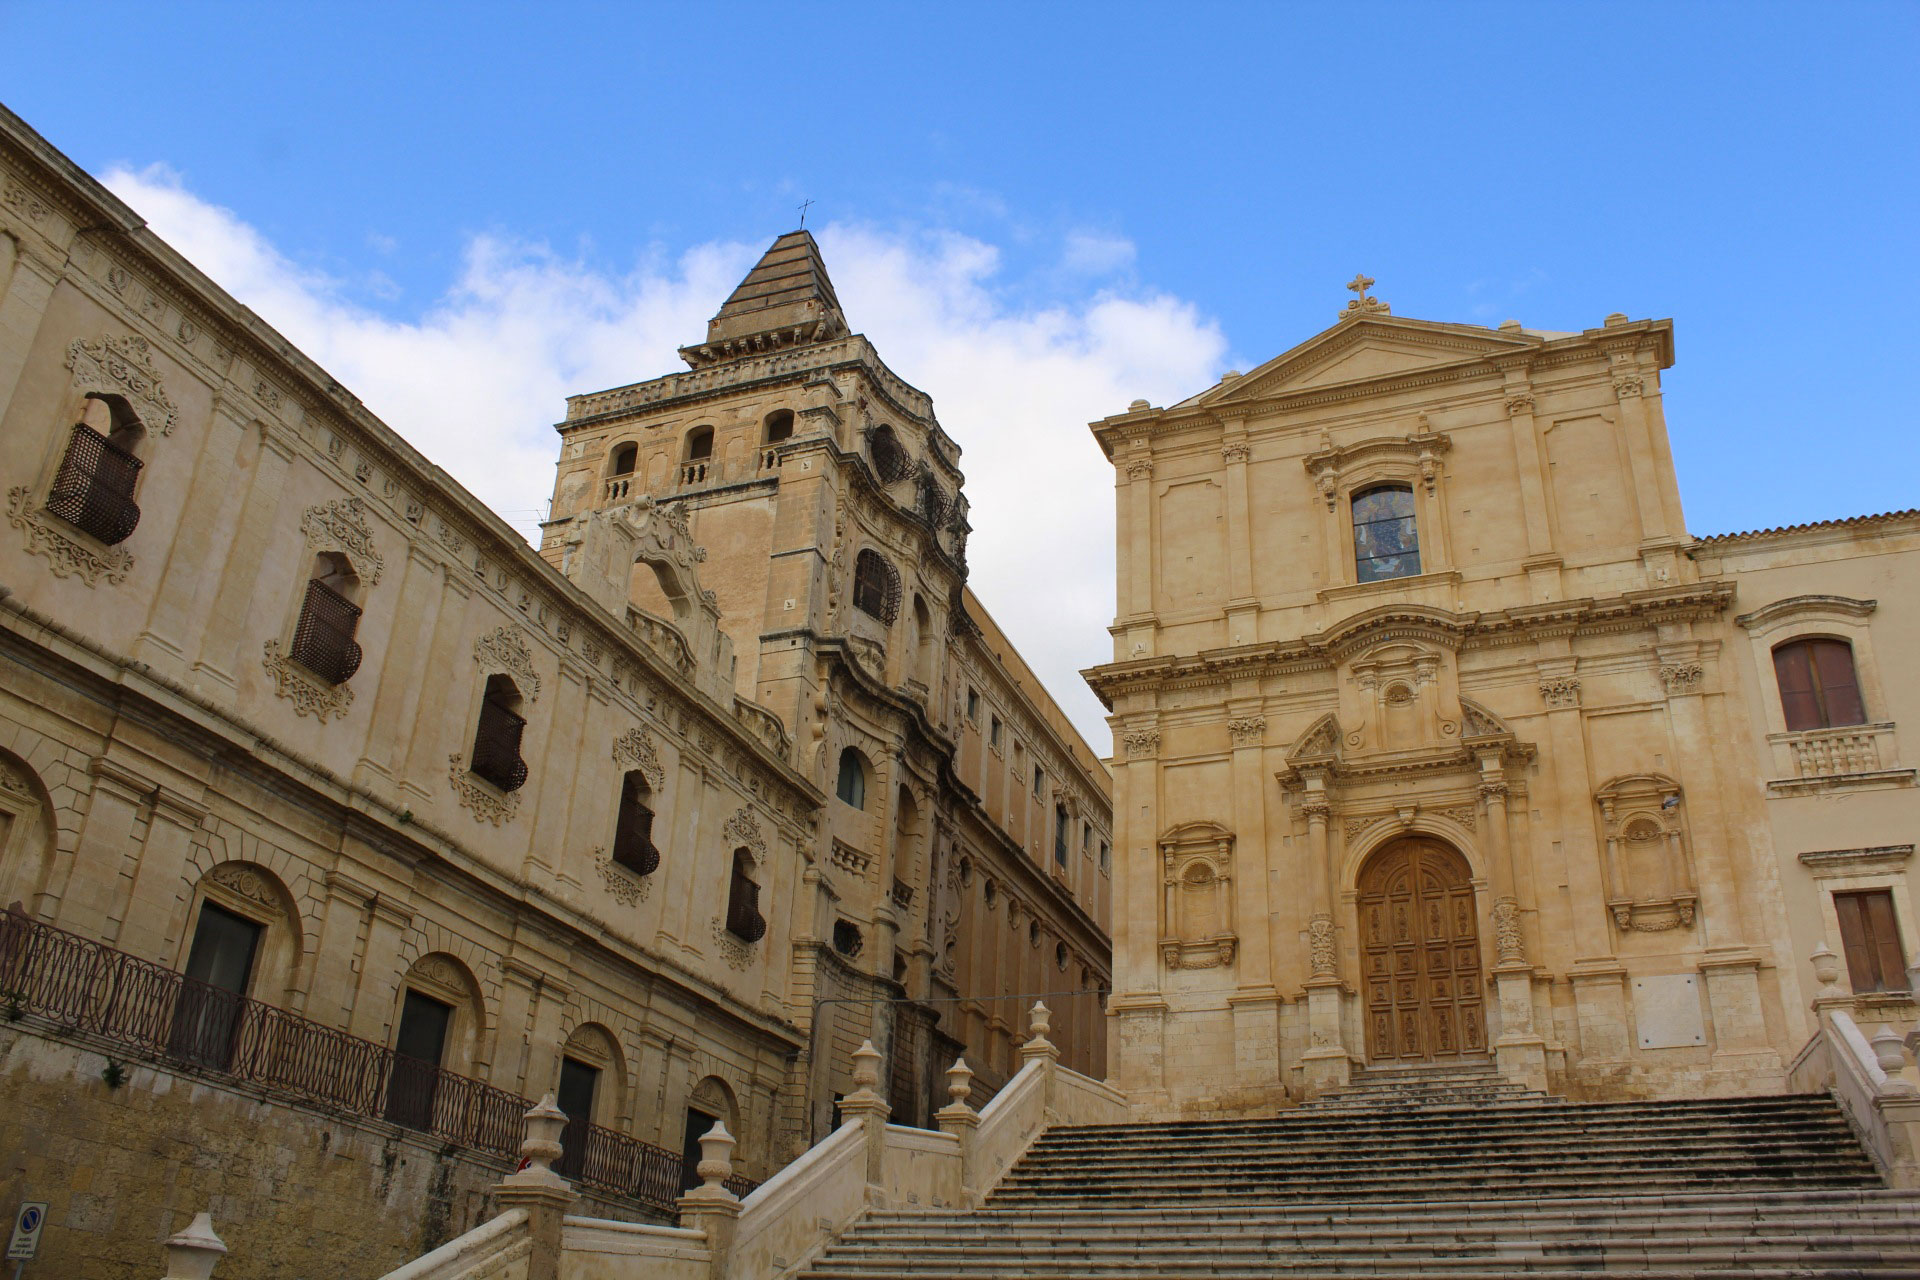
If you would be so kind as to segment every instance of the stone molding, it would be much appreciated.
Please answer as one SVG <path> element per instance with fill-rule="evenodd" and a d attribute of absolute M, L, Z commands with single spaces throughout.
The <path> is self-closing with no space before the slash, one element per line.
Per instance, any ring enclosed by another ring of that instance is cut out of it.
<path fill-rule="evenodd" d="M 368 587 L 378 584 L 385 563 L 373 545 L 371 529 L 367 526 L 365 505 L 359 497 L 354 496 L 308 507 L 302 517 L 300 527 L 310 550 L 318 552 L 334 551 L 345 554 L 353 564 L 356 572 Z"/>
<path fill-rule="evenodd" d="M 1911 859 L 1915 848 L 1913 843 L 1893 845 L 1803 852 L 1797 855 L 1798 861 L 1816 878 L 1850 877 L 1855 875 L 1900 872 Z"/>
<path fill-rule="evenodd" d="M 111 586 L 123 582 L 132 568 L 133 558 L 123 546 L 105 547 L 75 531 L 71 533 L 60 527 L 37 507 L 27 486 L 16 486 L 9 490 L 8 523 L 27 533 L 26 552 L 47 557 L 56 578 L 79 577 L 86 586 L 93 587 L 104 577 Z"/>
<path fill-rule="evenodd" d="M 263 666 L 273 680 L 275 696 L 292 701 L 297 716 L 313 715 L 322 725 L 332 716 L 344 717 L 355 696 L 347 683 L 331 684 L 312 673 L 284 653 L 278 638 L 265 641 Z"/>
<path fill-rule="evenodd" d="M 519 678 L 524 683 L 521 692 L 531 701 L 537 701 L 541 684 L 524 631 L 516 624 L 504 624 L 480 637 L 474 644 L 475 661 L 484 671 L 505 673 Z"/>
<path fill-rule="evenodd" d="M 515 818 L 520 805 L 519 791 L 503 793 L 472 774 L 463 755 L 455 752 L 449 756 L 451 785 L 460 803 L 471 811 L 477 821 L 485 821 L 497 827 Z"/>
<path fill-rule="evenodd" d="M 73 373 L 73 386 L 82 393 L 123 398 L 149 434 L 162 437 L 171 435 L 179 415 L 154 368 L 152 351 L 146 339 L 132 335 L 106 335 L 91 342 L 80 338 L 70 344 L 64 366 Z"/>

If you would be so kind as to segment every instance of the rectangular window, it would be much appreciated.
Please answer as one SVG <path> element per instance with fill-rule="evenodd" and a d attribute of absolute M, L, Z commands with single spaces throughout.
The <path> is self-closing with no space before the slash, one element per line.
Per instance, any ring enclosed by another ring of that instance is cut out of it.
<path fill-rule="evenodd" d="M 1419 574 L 1421 570 L 1413 496 L 1410 489 L 1394 486 L 1385 486 L 1354 495 L 1352 502 L 1352 515 L 1357 581 L 1363 583 Z"/>
<path fill-rule="evenodd" d="M 1892 895 L 1889 890 L 1853 891 L 1832 894 L 1853 992 L 1859 994 L 1874 992 L 1905 992 L 1910 989 L 1905 970 L 1905 955 L 1893 909 Z"/>
<path fill-rule="evenodd" d="M 1092 848 L 1093 828 L 1090 822 L 1083 822 L 1082 843 L 1082 854 L 1090 853 Z"/>
<path fill-rule="evenodd" d="M 970 722 L 977 723 L 979 718 L 980 698 L 977 691 L 969 686 L 966 697 L 966 717 Z"/>
<path fill-rule="evenodd" d="M 1002 723 L 998 716 L 992 716 L 990 723 L 989 743 L 993 749 L 998 750 L 1002 747 Z"/>
<path fill-rule="evenodd" d="M 224 1070 L 229 1066 L 244 1011 L 244 1002 L 262 930 L 262 926 L 208 902 L 202 905 L 168 1039 L 172 1053 L 203 1066 Z"/>
<path fill-rule="evenodd" d="M 1110 847 L 1108 843 L 1103 841 L 1099 847 L 1099 867 L 1104 872 L 1110 869 Z"/>
<path fill-rule="evenodd" d="M 1057 808 L 1054 838 L 1054 859 L 1058 866 L 1065 867 L 1068 863 L 1068 842 L 1069 816 L 1065 808 Z"/>
<path fill-rule="evenodd" d="M 1042 795 L 1045 787 L 1045 776 L 1042 768 L 1036 764 L 1033 773 L 1033 789 L 1036 796 Z"/>

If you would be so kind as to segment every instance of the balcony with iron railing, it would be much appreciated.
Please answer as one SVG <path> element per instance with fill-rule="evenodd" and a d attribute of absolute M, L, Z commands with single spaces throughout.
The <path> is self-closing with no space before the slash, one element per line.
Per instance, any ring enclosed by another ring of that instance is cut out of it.
<path fill-rule="evenodd" d="M 75 424 L 70 443 L 58 469 L 46 503 L 47 511 L 110 546 L 127 539 L 137 526 L 141 511 L 132 499 L 142 461 L 85 423 Z"/>
<path fill-rule="evenodd" d="M 526 782 L 529 769 L 519 753 L 526 722 L 524 718 L 505 708 L 490 703 L 485 709 L 477 730 L 469 768 L 472 773 L 504 792 L 515 791 Z"/>
<path fill-rule="evenodd" d="M 362 610 L 318 579 L 309 582 L 290 651 L 291 658 L 333 685 L 342 684 L 354 675 L 362 660 L 362 650 L 353 638 Z"/>
<path fill-rule="evenodd" d="M 517 1158 L 529 1099 L 239 994 L 203 982 L 28 917 L 18 906 L 0 916 L 0 1002 L 11 1022 L 33 1015 L 58 1033 L 90 1035 L 169 1069 L 206 1073 L 254 1085 L 288 1103 L 390 1123 L 505 1161 Z M 671 1213 L 687 1177 L 682 1154 L 600 1126 L 575 1120 L 569 1124 L 560 1170 L 589 1188 Z M 758 1184 L 737 1176 L 728 1187 L 743 1197 Z"/>

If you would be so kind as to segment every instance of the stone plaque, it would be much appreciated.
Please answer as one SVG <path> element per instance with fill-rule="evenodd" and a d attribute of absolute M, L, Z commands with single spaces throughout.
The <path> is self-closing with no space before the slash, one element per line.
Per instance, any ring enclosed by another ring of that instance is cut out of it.
<path fill-rule="evenodd" d="M 1633 984 L 1634 1010 L 1640 1049 L 1700 1046 L 1705 1044 L 1704 1023 L 1700 1003 L 1697 977 L 1693 975 L 1666 975 L 1634 979 Z"/>

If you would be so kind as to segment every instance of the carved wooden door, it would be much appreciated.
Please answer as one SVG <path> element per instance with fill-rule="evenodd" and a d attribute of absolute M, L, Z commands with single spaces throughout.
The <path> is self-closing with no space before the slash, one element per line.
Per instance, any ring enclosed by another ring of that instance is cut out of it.
<path fill-rule="evenodd" d="M 1483 984 L 1473 891 L 1466 861 L 1445 843 L 1422 838 L 1408 838 L 1382 848 L 1368 861 L 1360 881 L 1359 907 L 1363 968 L 1366 986 L 1369 1060 L 1378 1063 L 1426 1061 L 1485 1051 Z"/>

